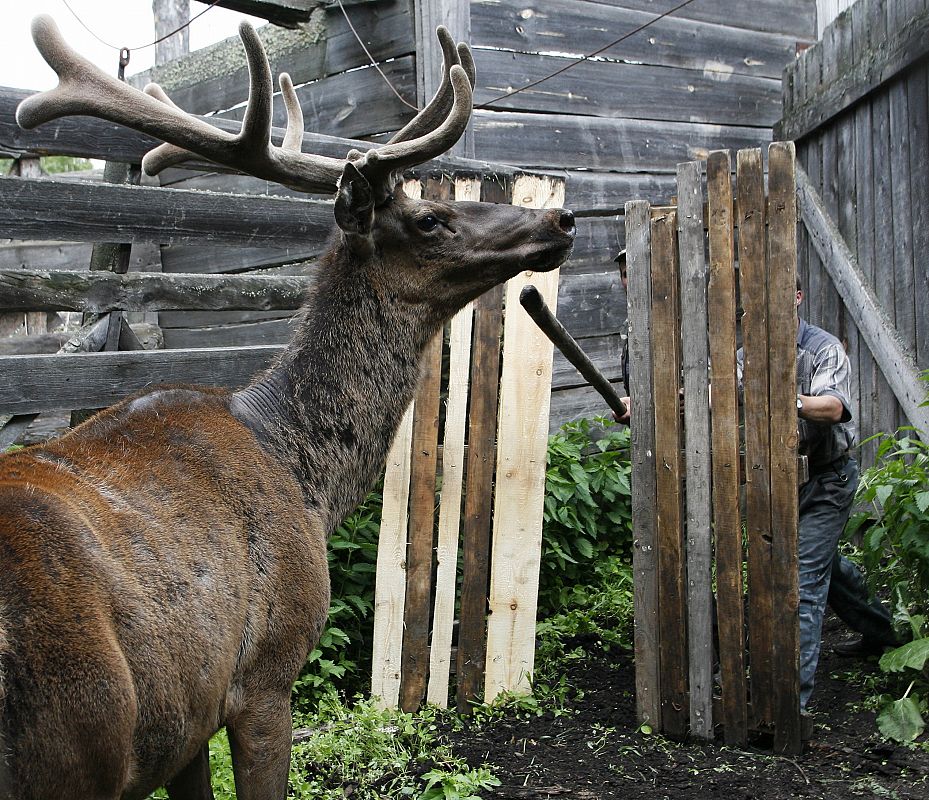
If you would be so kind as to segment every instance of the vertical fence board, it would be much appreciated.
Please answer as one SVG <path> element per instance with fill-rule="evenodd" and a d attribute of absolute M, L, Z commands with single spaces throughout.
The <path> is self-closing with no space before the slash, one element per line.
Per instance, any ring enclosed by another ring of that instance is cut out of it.
<path fill-rule="evenodd" d="M 405 602 L 408 517 L 414 401 L 408 409 L 395 435 L 386 463 L 384 482 L 381 525 L 379 533 L 374 606 L 374 623 L 372 653 L 372 696 L 378 698 L 382 707 L 395 708 L 399 704 Z M 421 196 L 422 187 L 418 179 L 404 182 L 404 192 L 415 200 Z"/>
<path fill-rule="evenodd" d="M 553 345 L 518 304 L 519 293 L 526 284 L 533 283 L 552 310 L 556 307 L 559 270 L 543 273 L 522 272 L 507 283 L 497 464 L 485 686 L 485 697 L 489 702 L 502 691 L 527 691 L 534 664 L 535 630 L 552 367 Z M 526 176 L 518 178 L 514 185 L 514 204 L 532 207 L 560 207 L 564 201 L 564 182 Z"/>
<path fill-rule="evenodd" d="M 916 302 L 915 333 L 916 359 L 920 369 L 929 369 L 929 305 L 924 301 L 929 295 L 929 209 L 924 190 L 929 184 L 929 65 L 924 63 L 908 76 L 908 105 L 910 157 L 909 174 L 912 215 L 914 270 L 914 298 L 922 298 Z"/>
<path fill-rule="evenodd" d="M 630 201 L 625 206 L 628 287 L 627 310 L 630 323 L 629 337 L 631 420 L 633 558 L 635 631 L 634 636 L 637 716 L 641 723 L 656 726 L 660 723 L 660 682 L 658 664 L 658 599 L 655 496 L 656 492 L 654 406 L 651 347 L 651 257 L 649 204 L 644 201 Z"/>
<path fill-rule="evenodd" d="M 719 643 L 724 735 L 727 744 L 743 745 L 747 740 L 747 721 L 743 623 L 742 536 L 739 512 L 739 470 L 738 407 L 736 377 L 736 301 L 733 204 L 730 155 L 726 150 L 710 153 L 707 163 L 707 176 L 710 270 L 710 301 L 714 323 L 710 331 L 710 355 L 713 371 L 713 501 L 716 547 Z"/>
<path fill-rule="evenodd" d="M 447 707 L 456 592 L 456 580 L 464 464 L 473 310 L 470 303 L 456 314 L 450 325 L 448 389 L 443 446 L 442 473 L 436 556 L 437 566 L 427 701 L 441 707 Z M 455 200 L 480 200 L 480 180 L 458 178 L 455 182 Z"/>
<path fill-rule="evenodd" d="M 691 733 L 705 739 L 713 739 L 712 549 L 710 478 L 709 351 L 707 336 L 708 323 L 701 169 L 699 161 L 678 165 L 677 177 L 678 197 L 678 236 L 680 269 L 681 324 L 686 450 L 686 542 L 690 723 Z"/>
<path fill-rule="evenodd" d="M 742 309 L 744 417 L 745 421 L 745 523 L 748 542 L 749 628 L 751 695 L 754 726 L 769 726 L 773 724 L 773 674 L 776 664 L 773 648 L 773 595 L 771 553 L 770 463 L 768 385 L 769 365 L 765 239 L 766 231 L 763 164 L 761 150 L 754 149 L 739 151 L 737 167 L 740 237 L 739 243 L 740 293 Z"/>
<path fill-rule="evenodd" d="M 655 452 L 658 507 L 657 520 L 659 605 L 659 658 L 662 729 L 671 736 L 680 737 L 686 733 L 689 716 L 687 697 L 687 660 L 686 613 L 684 592 L 685 566 L 682 531 L 682 432 L 680 406 L 680 381 L 681 355 L 678 264 L 677 260 L 675 211 L 665 211 L 651 220 L 652 269 L 651 281 L 652 305 L 653 376 L 655 400 Z"/>
<path fill-rule="evenodd" d="M 462 581 L 457 660 L 457 705 L 460 711 L 468 711 L 471 703 L 479 700 L 484 681 L 484 669 L 486 654 L 486 632 L 494 467 L 496 462 L 496 437 L 500 356 L 499 347 L 502 325 L 503 286 L 497 286 L 477 299 L 474 310 L 466 489 L 462 533 Z M 486 202 L 508 202 L 510 192 L 500 183 L 485 180 L 482 185 L 482 200 Z"/>
<path fill-rule="evenodd" d="M 796 753 L 801 749 L 799 706 L 798 642 L 798 607 L 797 538 L 798 516 L 797 473 L 798 438 L 795 401 L 796 387 L 796 347 L 797 313 L 794 301 L 796 266 L 796 187 L 793 143 L 770 144 L 769 156 L 768 314 L 770 350 L 784 356 L 770 364 L 771 482 L 773 581 L 782 617 L 775 624 L 775 651 L 783 664 L 794 665 L 793 669 L 778 670 L 775 683 L 775 750 Z"/>
<path fill-rule="evenodd" d="M 888 257 L 892 256 L 894 279 L 894 313 L 897 330 L 906 346 L 915 351 L 916 339 L 915 311 L 916 305 L 913 269 L 913 236 L 910 197 L 910 182 L 912 178 L 910 170 L 909 115 L 907 92 L 908 77 L 904 76 L 892 82 L 888 94 L 889 104 L 890 166 L 893 230 L 893 248 Z"/>
<path fill-rule="evenodd" d="M 432 592 L 438 438 L 439 406 L 442 365 L 443 333 L 441 329 L 426 348 L 421 360 L 421 373 L 414 404 L 407 570 L 407 581 L 400 697 L 401 710 L 410 711 L 418 709 L 426 696 L 429 658 L 429 644 Z M 426 198 L 438 200 L 451 199 L 452 187 L 448 180 L 429 178 L 426 184 Z"/>

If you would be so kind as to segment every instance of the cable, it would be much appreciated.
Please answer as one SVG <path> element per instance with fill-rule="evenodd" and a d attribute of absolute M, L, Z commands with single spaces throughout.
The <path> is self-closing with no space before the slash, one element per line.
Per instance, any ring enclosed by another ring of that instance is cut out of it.
<path fill-rule="evenodd" d="M 192 22 L 215 7 L 222 0 L 212 0 L 207 7 L 191 18 L 184 24 L 167 34 L 147 44 L 132 48 L 120 47 L 112 44 L 104 40 L 93 31 L 74 10 L 67 0 L 61 0 L 68 10 L 85 30 L 99 42 L 105 46 L 118 51 L 124 51 L 143 50 L 154 46 L 176 34 L 188 27 Z"/>
<path fill-rule="evenodd" d="M 573 62 L 546 76 L 517 89 L 504 94 L 474 108 L 484 109 L 495 103 L 538 85 L 565 72 L 583 62 L 609 49 L 635 34 L 686 6 L 694 0 L 685 0 L 676 6 L 656 16 L 649 21 L 628 32 L 614 41 L 590 53 L 579 58 Z"/>
<path fill-rule="evenodd" d="M 350 18 L 341 0 L 337 0 L 339 6 L 351 31 L 369 59 L 370 63 L 378 72 L 396 96 L 407 106 L 417 112 L 420 110 L 417 106 L 408 102 L 400 93 L 381 69 L 378 65 L 354 27 Z"/>

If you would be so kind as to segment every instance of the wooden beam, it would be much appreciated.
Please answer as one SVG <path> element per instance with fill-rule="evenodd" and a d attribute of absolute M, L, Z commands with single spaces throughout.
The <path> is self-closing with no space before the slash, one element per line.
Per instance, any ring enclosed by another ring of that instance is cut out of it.
<path fill-rule="evenodd" d="M 61 271 L 10 270 L 0 272 L 0 311 L 18 310 L 71 311 L 102 313 L 114 310 L 139 311 L 184 310 L 292 310 L 300 307 L 303 297 L 311 282 L 307 278 L 294 276 L 236 275 L 202 275 L 147 273 L 116 274 L 104 271 L 85 272 Z"/>
<path fill-rule="evenodd" d="M 205 348 L 186 350 L 128 351 L 61 355 L 10 356 L 0 358 L 0 372 L 4 377 L 0 390 L 0 413 L 31 413 L 79 408 L 99 408 L 108 406 L 139 390 L 158 383 L 181 384 L 198 384 L 231 388 L 242 386 L 255 374 L 266 367 L 283 348 L 277 344 L 239 348 Z"/>
<path fill-rule="evenodd" d="M 797 199 L 801 215 L 814 246 L 857 327 L 886 378 L 911 425 L 924 431 L 929 431 L 929 407 L 919 406 L 926 400 L 926 384 L 919 379 L 919 373 L 911 352 L 906 347 L 861 272 L 856 259 L 843 239 L 836 224 L 826 212 L 822 202 L 805 172 L 797 167 Z"/>
<path fill-rule="evenodd" d="M 863 98 L 898 74 L 926 57 L 929 52 L 929 10 L 914 16 L 904 28 L 893 35 L 877 43 L 859 56 L 857 62 L 849 69 L 838 71 L 831 81 L 815 87 L 806 87 L 806 99 L 800 103 L 775 126 L 775 139 L 801 139 L 843 111 L 853 106 Z M 823 50 L 828 46 L 825 42 L 820 42 L 814 48 Z M 802 76 L 794 74 L 795 81 Z"/>
<path fill-rule="evenodd" d="M 46 179 L 0 178 L 0 229 L 9 238 L 169 243 L 188 242 L 281 246 L 304 244 L 307 239 L 326 239 L 332 227 L 332 206 L 322 201 L 280 197 L 234 195 L 127 185 L 80 183 Z"/>

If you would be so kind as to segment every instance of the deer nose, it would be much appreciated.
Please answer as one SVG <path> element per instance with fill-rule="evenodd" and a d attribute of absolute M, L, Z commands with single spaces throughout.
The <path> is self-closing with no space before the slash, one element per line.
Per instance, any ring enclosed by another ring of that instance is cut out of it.
<path fill-rule="evenodd" d="M 573 236 L 575 233 L 575 217 L 573 212 L 569 210 L 562 210 L 559 217 L 559 227 L 566 233 Z"/>

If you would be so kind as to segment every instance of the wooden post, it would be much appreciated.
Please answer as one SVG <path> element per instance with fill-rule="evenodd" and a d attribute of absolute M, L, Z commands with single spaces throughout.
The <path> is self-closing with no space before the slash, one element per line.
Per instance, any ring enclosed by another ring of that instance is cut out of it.
<path fill-rule="evenodd" d="M 701 169 L 699 161 L 678 165 L 677 177 L 678 197 L 678 240 L 680 261 L 681 332 L 685 405 L 686 505 L 687 613 L 689 664 L 690 731 L 697 737 L 713 739 L 713 667 L 714 659 L 712 613 L 711 457 L 710 436 L 708 322 Z"/>
<path fill-rule="evenodd" d="M 159 39 L 176 30 L 183 28 L 163 41 L 157 43 L 155 47 L 155 65 L 163 64 L 189 54 L 189 28 L 184 26 L 190 21 L 190 0 L 152 0 L 152 6 L 156 39 Z"/>
<path fill-rule="evenodd" d="M 682 459 L 683 434 L 681 420 L 681 356 L 679 278 L 676 237 L 676 211 L 664 210 L 651 220 L 652 261 L 651 266 L 653 362 L 656 483 L 658 500 L 657 527 L 659 601 L 659 662 L 661 693 L 660 709 L 662 730 L 672 737 L 680 738 L 686 735 L 689 716 L 687 693 L 687 642 L 685 596 L 685 560 L 683 534 Z"/>
<path fill-rule="evenodd" d="M 710 331 L 710 357 L 713 368 L 713 500 L 716 541 L 718 617 L 724 736 L 727 744 L 744 745 L 747 740 L 747 721 L 744 652 L 742 570 L 743 565 L 742 538 L 739 510 L 739 422 L 736 375 L 736 299 L 733 236 L 734 228 L 730 156 L 726 150 L 710 153 L 707 163 L 707 185 L 709 216 L 710 300 L 714 323 Z"/>
<path fill-rule="evenodd" d="M 634 635 L 637 718 L 642 725 L 660 726 L 660 678 L 658 664 L 658 597 L 655 500 L 656 494 L 654 404 L 651 347 L 651 256 L 649 203 L 643 201 L 630 201 L 625 206 L 628 287 L 627 312 L 630 323 L 629 337 L 631 420 L 633 558 L 635 627 Z"/>
<path fill-rule="evenodd" d="M 473 308 L 470 302 L 452 320 L 450 330 L 449 357 L 449 375 L 442 462 L 442 483 L 438 526 L 436 582 L 427 701 L 443 708 L 447 706 L 456 591 L 456 579 L 464 463 Z M 458 179 L 455 183 L 455 200 L 480 200 L 481 181 L 472 179 Z"/>
<path fill-rule="evenodd" d="M 478 699 L 483 685 L 486 654 L 486 633 L 494 466 L 496 462 L 496 444 L 503 286 L 498 285 L 475 300 L 469 423 L 466 488 L 462 534 L 463 566 L 457 660 L 457 708 L 464 712 Z M 486 179 L 482 182 L 481 199 L 486 202 L 506 202 L 509 198 L 508 188 L 499 182 Z"/>
<path fill-rule="evenodd" d="M 775 681 L 775 748 L 778 752 L 797 753 L 801 747 L 799 703 L 799 676 L 798 573 L 797 568 L 798 522 L 797 463 L 798 441 L 795 397 L 796 393 L 796 348 L 797 312 L 794 300 L 796 289 L 796 185 L 794 144 L 772 143 L 769 147 L 768 293 L 769 348 L 780 357 L 769 364 L 770 376 L 769 402 L 771 449 L 772 569 L 777 608 L 783 616 L 774 623 L 774 651 L 785 668 L 778 671 Z"/>
<path fill-rule="evenodd" d="M 534 664 L 535 631 L 551 384 L 553 345 L 518 304 L 518 297 L 523 286 L 532 282 L 553 311 L 557 301 L 559 270 L 543 273 L 523 272 L 506 283 L 506 319 L 503 350 L 494 522 L 485 688 L 485 698 L 489 703 L 502 691 L 528 692 Z M 564 201 L 564 181 L 528 176 L 517 178 L 513 189 L 514 204 L 537 208 L 560 207 Z"/>

